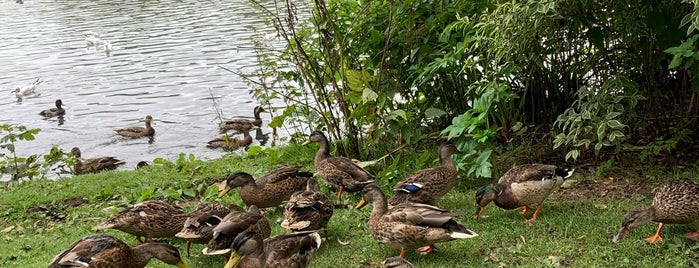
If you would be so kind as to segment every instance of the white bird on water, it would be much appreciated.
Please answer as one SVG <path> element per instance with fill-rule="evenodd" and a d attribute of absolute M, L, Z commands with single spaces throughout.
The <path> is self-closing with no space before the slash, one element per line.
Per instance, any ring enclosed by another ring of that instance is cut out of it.
<path fill-rule="evenodd" d="M 99 34 L 92 32 L 86 32 L 85 35 L 86 46 L 89 47 L 93 46 L 95 47 L 99 46 L 99 45 L 101 41 L 99 37 Z"/>
<path fill-rule="evenodd" d="M 27 86 L 21 87 L 17 87 L 13 92 L 17 98 L 21 100 L 23 97 L 30 96 L 38 96 L 41 94 L 37 92 L 36 93 L 36 88 L 41 82 L 39 78 L 37 78 L 32 84 Z"/>
<path fill-rule="evenodd" d="M 107 40 L 103 42 L 104 46 L 104 51 L 108 57 L 109 55 L 110 57 L 111 52 L 113 49 L 111 42 Z"/>

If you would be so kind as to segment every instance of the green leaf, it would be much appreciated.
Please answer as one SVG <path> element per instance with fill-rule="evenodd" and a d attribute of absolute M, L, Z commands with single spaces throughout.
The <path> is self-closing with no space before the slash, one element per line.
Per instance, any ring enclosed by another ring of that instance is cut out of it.
<path fill-rule="evenodd" d="M 567 160 L 571 158 L 573 159 L 577 159 L 579 155 L 579 151 L 576 149 L 570 151 L 566 154 L 565 159 Z"/>
<path fill-rule="evenodd" d="M 372 102 L 374 101 L 378 98 L 378 94 L 372 90 L 368 88 L 365 88 L 362 94 L 362 102 L 365 103 Z"/>
<path fill-rule="evenodd" d="M 437 118 L 443 116 L 447 114 L 444 110 L 432 107 L 425 109 L 425 116 L 429 118 Z"/>
<path fill-rule="evenodd" d="M 610 120 L 606 122 L 608 123 L 607 124 L 610 128 L 615 129 L 619 129 L 625 127 L 622 123 L 617 120 Z"/>

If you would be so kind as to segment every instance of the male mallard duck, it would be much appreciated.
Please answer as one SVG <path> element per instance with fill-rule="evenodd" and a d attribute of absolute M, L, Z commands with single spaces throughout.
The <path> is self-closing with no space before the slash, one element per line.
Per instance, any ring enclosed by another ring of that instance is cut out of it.
<path fill-rule="evenodd" d="M 17 87 L 13 92 L 18 100 L 20 100 L 25 97 L 30 96 L 38 96 L 41 94 L 37 92 L 36 93 L 36 88 L 41 82 L 39 78 L 37 78 L 33 83 L 27 86 L 21 87 Z"/>
<path fill-rule="evenodd" d="M 410 175 L 404 180 L 394 185 L 392 189 L 396 192 L 394 196 L 389 199 L 389 205 L 394 205 L 405 202 L 411 202 L 422 203 L 436 206 L 439 199 L 455 186 L 457 177 L 457 171 L 456 166 L 452 160 L 451 155 L 460 153 L 454 145 L 448 144 L 439 147 L 439 154 L 441 166 L 432 168 L 422 169 Z"/>
<path fill-rule="evenodd" d="M 434 247 L 434 243 L 444 242 L 459 239 L 471 238 L 478 235 L 457 222 L 451 218 L 462 214 L 447 211 L 435 206 L 417 203 L 401 203 L 389 209 L 385 195 L 375 183 L 369 183 L 364 187 L 362 199 L 356 208 L 360 208 L 368 202 L 372 203 L 373 207 L 369 221 L 369 228 L 374 239 L 390 247 L 401 250 L 399 257 L 404 258 L 407 250 L 417 248 L 417 252 L 421 254 L 429 254 Z"/>
<path fill-rule="evenodd" d="M 149 137 L 154 135 L 155 131 L 152 125 L 154 122 L 153 117 L 149 115 L 145 117 L 145 127 L 141 127 L 135 126 L 124 128 L 114 130 L 114 133 L 121 136 L 131 138 L 139 138 L 148 136 Z"/>
<path fill-rule="evenodd" d="M 284 220 L 281 224 L 281 227 L 291 230 L 292 232 L 325 229 L 333 213 L 334 206 L 327 196 L 320 190 L 317 181 L 313 178 L 308 178 L 305 191 L 298 191 L 292 194 L 285 206 L 284 214 Z"/>
<path fill-rule="evenodd" d="M 232 244 L 232 256 L 223 268 L 251 268 L 274 267 L 290 267 L 299 268 L 308 267 L 321 243 L 321 236 L 315 231 L 310 231 L 279 235 L 265 240 L 257 233 L 248 231 L 244 231 L 236 236 Z"/>
<path fill-rule="evenodd" d="M 262 120 L 259 113 L 265 112 L 262 106 L 256 106 L 253 111 L 254 113 L 254 120 L 242 119 L 232 119 L 224 120 L 220 126 L 221 130 L 224 131 L 231 130 L 231 129 L 239 131 L 243 131 L 244 129 L 248 129 L 248 130 L 253 128 L 253 126 L 258 127 L 262 126 Z"/>
<path fill-rule="evenodd" d="M 107 235 L 102 234 L 85 237 L 76 241 L 67 249 L 62 252 L 54 258 L 48 268 L 75 267 L 112 267 L 135 268 L 141 268 L 145 267 L 151 258 L 156 258 L 168 264 L 175 265 L 181 268 L 188 268 L 181 259 L 178 249 L 171 245 L 164 243 L 149 243 L 133 247 L 114 237 Z"/>
<path fill-rule="evenodd" d="M 271 228 L 268 220 L 263 216 L 255 205 L 249 207 L 247 212 L 231 212 L 223 218 L 220 222 L 214 229 L 213 235 L 212 239 L 208 242 L 207 247 L 202 250 L 203 255 L 219 255 L 229 253 L 231 244 L 237 235 L 242 232 L 248 230 L 259 234 L 261 237 L 266 238 L 271 235 Z"/>
<path fill-rule="evenodd" d="M 303 172 L 299 172 L 300 166 L 291 166 L 278 168 L 269 172 L 256 180 L 249 174 L 244 172 L 235 172 L 231 174 L 223 181 L 219 185 L 219 196 L 223 196 L 231 190 L 238 187 L 242 187 L 239 194 L 241 198 L 248 206 L 255 205 L 260 208 L 277 206 L 288 200 L 293 193 L 305 189 L 308 178 L 312 177 L 313 173 Z"/>
<path fill-rule="evenodd" d="M 524 207 L 520 214 L 524 214 L 529 210 L 531 205 L 537 204 L 536 209 L 532 217 L 526 221 L 530 223 L 535 221 L 541 209 L 543 200 L 562 185 L 565 180 L 572 175 L 574 169 L 569 170 L 552 165 L 534 164 L 526 164 L 513 167 L 504 174 L 499 180 L 497 184 L 490 184 L 479 188 L 476 193 L 476 202 L 478 206 L 478 211 L 472 216 L 477 219 L 483 211 L 486 205 L 492 201 L 498 206 L 504 209 L 514 209 L 520 207 Z"/>
<path fill-rule="evenodd" d="M 323 132 L 319 131 L 313 131 L 304 145 L 314 142 L 320 143 L 320 147 L 315 156 L 314 163 L 316 170 L 316 174 L 322 176 L 331 186 L 338 188 L 338 199 L 342 196 L 343 191 L 352 192 L 360 191 L 366 183 L 372 180 L 374 176 L 348 158 L 339 156 L 333 157 L 330 154 L 329 143 L 327 138 Z"/>
<path fill-rule="evenodd" d="M 116 169 L 120 165 L 126 164 L 121 160 L 117 159 L 113 157 L 100 157 L 87 159 L 86 158 L 84 162 L 81 158 L 81 150 L 77 147 L 71 148 L 71 153 L 75 158 L 75 163 L 73 169 L 76 175 L 91 173 L 96 173 L 105 170 L 112 170 Z"/>
<path fill-rule="evenodd" d="M 391 257 L 387 258 L 381 263 L 383 268 L 414 268 L 413 264 L 408 261 L 404 258 L 403 258 L 396 256 L 395 257 Z"/>
<path fill-rule="evenodd" d="M 52 108 L 44 110 L 39 113 L 41 116 L 48 117 L 54 117 L 65 114 L 65 110 L 62 108 L 63 102 L 59 99 L 58 98 L 55 102 L 55 108 Z"/>
<path fill-rule="evenodd" d="M 252 144 L 253 139 L 249 132 L 249 128 L 245 128 L 241 130 L 244 135 L 242 139 L 235 138 L 231 138 L 231 137 L 227 135 L 222 138 L 217 138 L 207 142 L 206 147 L 211 148 L 223 148 L 229 151 L 233 151 L 242 147 L 246 147 Z"/>
<path fill-rule="evenodd" d="M 221 222 L 222 218 L 229 214 L 231 212 L 242 212 L 245 210 L 239 206 L 233 204 L 226 206 L 210 203 L 204 203 L 199 205 L 191 212 L 185 221 L 182 228 L 175 236 L 176 237 L 186 240 L 186 251 L 188 258 L 190 255 L 190 249 L 191 243 L 204 244 L 208 243 L 213 238 L 213 229 Z"/>
<path fill-rule="evenodd" d="M 655 234 L 645 239 L 647 242 L 652 243 L 662 240 L 661 233 L 664 224 L 685 224 L 693 222 L 699 219 L 699 185 L 692 181 L 688 180 L 679 180 L 668 183 L 656 192 L 651 206 L 643 210 L 629 212 L 624 216 L 621 227 L 613 239 L 613 243 L 618 243 L 633 229 L 649 221 L 659 222 L 658 228 Z M 699 231 L 685 233 L 685 237 L 695 240 L 699 239 Z"/>
<path fill-rule="evenodd" d="M 132 206 L 118 212 L 110 217 L 104 222 L 94 227 L 93 230 L 102 230 L 110 228 L 119 230 L 136 236 L 139 243 L 143 243 L 142 236 L 147 237 L 148 241 L 152 241 L 152 238 L 165 237 L 171 237 L 180 231 L 188 215 L 187 213 L 168 204 L 161 201 L 153 200 L 149 200 Z"/>

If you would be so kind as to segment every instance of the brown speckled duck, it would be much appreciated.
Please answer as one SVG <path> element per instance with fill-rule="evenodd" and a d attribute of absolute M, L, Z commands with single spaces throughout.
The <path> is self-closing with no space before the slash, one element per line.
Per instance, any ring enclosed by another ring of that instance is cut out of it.
<path fill-rule="evenodd" d="M 133 247 L 114 237 L 107 235 L 102 234 L 85 237 L 75 242 L 67 249 L 62 252 L 54 258 L 48 268 L 75 267 L 110 267 L 133 268 L 141 268 L 145 267 L 151 258 L 156 258 L 168 264 L 175 265 L 181 268 L 188 268 L 181 259 L 178 249 L 171 245 L 164 243 L 149 243 Z"/>
<path fill-rule="evenodd" d="M 645 239 L 647 242 L 652 243 L 662 240 L 661 233 L 664 224 L 687 224 L 699 220 L 699 185 L 693 181 L 687 180 L 677 180 L 669 183 L 660 188 L 655 194 L 653 200 L 652 205 L 643 210 L 629 212 L 624 216 L 621 227 L 618 232 L 614 237 L 612 241 L 616 243 L 620 242 L 631 230 L 649 221 L 660 222 L 655 234 Z M 693 240 L 699 239 L 699 231 L 685 233 L 685 236 Z"/>
<path fill-rule="evenodd" d="M 78 175 L 90 173 L 95 173 L 106 170 L 114 170 L 119 166 L 125 164 L 125 162 L 121 160 L 117 159 L 113 157 L 99 157 L 82 160 L 81 152 L 78 147 L 71 148 L 71 153 L 75 158 L 75 163 L 73 167 L 74 174 Z"/>
<path fill-rule="evenodd" d="M 249 128 L 245 128 L 241 130 L 243 134 L 243 138 L 239 139 L 234 137 L 227 136 L 227 135 L 221 138 L 217 138 L 207 142 L 206 147 L 211 148 L 222 148 L 229 151 L 233 151 L 243 147 L 249 146 L 253 141 L 253 139 L 249 132 L 250 130 Z"/>
<path fill-rule="evenodd" d="M 310 231 L 279 235 L 274 237 L 263 240 L 259 234 L 252 232 L 246 231 L 237 235 L 232 245 L 232 256 L 223 268 L 252 268 L 275 267 L 288 267 L 299 268 L 308 267 L 315 256 L 315 253 L 321 244 L 321 239 L 318 233 L 314 231 Z"/>
<path fill-rule="evenodd" d="M 532 164 L 526 164 L 513 167 L 504 174 L 499 180 L 497 184 L 489 184 L 478 189 L 476 193 L 476 202 L 478 206 L 478 211 L 472 216 L 477 219 L 483 211 L 486 205 L 492 201 L 499 207 L 506 209 L 514 209 L 520 207 L 525 207 L 519 214 L 524 214 L 529 210 L 532 205 L 536 204 L 536 209 L 532 217 L 526 221 L 529 223 L 535 221 L 542 207 L 542 203 L 552 192 L 560 187 L 567 178 L 571 176 L 574 170 L 560 168 L 554 165 Z"/>
<path fill-rule="evenodd" d="M 277 206 L 288 200 L 294 192 L 304 190 L 308 179 L 314 175 L 312 173 L 304 172 L 299 172 L 300 166 L 291 166 L 278 168 L 269 172 L 256 180 L 249 174 L 244 172 L 235 172 L 229 175 L 226 180 L 219 183 L 219 196 L 223 196 L 231 190 L 241 186 L 240 197 L 248 206 L 253 205 L 262 208 Z"/>
<path fill-rule="evenodd" d="M 422 169 L 408 176 L 407 178 L 393 186 L 395 193 L 389 200 L 389 205 L 394 205 L 405 202 L 411 202 L 422 203 L 436 206 L 440 198 L 453 188 L 456 183 L 457 175 L 457 171 L 456 166 L 452 160 L 451 155 L 460 153 L 454 145 L 448 144 L 439 147 L 439 155 L 441 166 L 432 168 Z"/>
<path fill-rule="evenodd" d="M 44 110 L 39 113 L 41 116 L 48 117 L 54 117 L 65 114 L 65 110 L 62 107 L 63 104 L 61 99 L 57 99 L 55 102 L 55 108 L 51 108 Z"/>
<path fill-rule="evenodd" d="M 316 170 L 315 174 L 322 177 L 332 186 L 338 188 L 338 197 L 342 196 L 343 191 L 352 192 L 360 191 L 366 183 L 373 180 L 374 176 L 348 158 L 339 156 L 334 157 L 330 155 L 330 151 L 328 139 L 322 131 L 313 131 L 304 145 L 313 142 L 320 143 L 320 147 L 315 156 L 314 163 Z"/>
<path fill-rule="evenodd" d="M 140 127 L 136 126 L 124 128 L 116 129 L 114 131 L 115 134 L 125 137 L 130 138 L 134 138 L 151 137 L 155 135 L 155 130 L 152 126 L 152 124 L 155 124 L 152 116 L 149 115 L 145 117 L 145 127 Z"/>
<path fill-rule="evenodd" d="M 325 229 L 333 213 L 334 206 L 327 196 L 320 190 L 317 181 L 313 178 L 309 178 L 307 182 L 306 190 L 295 192 L 289 199 L 285 205 L 284 216 L 284 220 L 281 224 L 281 227 L 291 230 L 292 232 Z"/>
<path fill-rule="evenodd" d="M 362 199 L 356 208 L 360 208 L 369 202 L 373 207 L 369 221 L 369 229 L 375 240 L 392 248 L 401 250 L 399 257 L 404 258 L 408 249 L 416 249 L 419 254 L 429 254 L 434 248 L 434 243 L 445 242 L 457 239 L 471 238 L 478 235 L 457 222 L 452 218 L 461 214 L 444 210 L 438 207 L 425 204 L 413 203 L 401 203 L 389 209 L 385 196 L 379 187 L 373 183 L 369 183 L 364 187 Z"/>
<path fill-rule="evenodd" d="M 147 241 L 152 241 L 152 238 L 167 237 L 171 237 L 180 231 L 188 215 L 187 213 L 164 202 L 155 200 L 148 200 L 124 209 L 111 216 L 104 222 L 94 227 L 93 230 L 116 229 L 136 236 L 139 243 L 143 243 L 142 237 L 147 237 Z"/>
<path fill-rule="evenodd" d="M 190 249 L 191 243 L 204 244 L 208 243 L 213 237 L 213 230 L 222 220 L 225 216 L 232 212 L 243 212 L 244 209 L 234 204 L 226 206 L 212 203 L 202 203 L 197 206 L 189 215 L 185 221 L 182 228 L 175 236 L 176 237 L 186 240 L 186 249 L 187 257 L 190 257 Z"/>
<path fill-rule="evenodd" d="M 250 206 L 246 212 L 232 212 L 225 216 L 221 221 L 214 229 L 213 235 L 212 239 L 208 242 L 207 247 L 202 250 L 203 255 L 220 255 L 229 253 L 231 249 L 231 244 L 238 234 L 246 230 L 257 233 L 263 238 L 268 238 L 271 234 L 271 228 L 268 220 L 262 215 L 257 207 L 255 205 Z"/>
<path fill-rule="evenodd" d="M 254 120 L 242 119 L 232 119 L 224 120 L 220 126 L 222 131 L 232 130 L 243 131 L 246 129 L 252 129 L 254 125 L 256 127 L 261 127 L 262 123 L 262 120 L 259 113 L 265 112 L 262 106 L 256 106 L 253 111 L 254 115 Z"/>

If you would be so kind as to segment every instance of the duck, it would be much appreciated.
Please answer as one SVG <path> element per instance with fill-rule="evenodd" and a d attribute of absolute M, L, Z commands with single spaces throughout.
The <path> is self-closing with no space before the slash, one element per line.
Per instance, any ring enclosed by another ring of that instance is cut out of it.
<path fill-rule="evenodd" d="M 242 232 L 248 230 L 259 234 L 263 239 L 271 236 L 271 227 L 268 220 L 260 213 L 259 208 L 252 204 L 247 211 L 241 212 L 234 211 L 225 216 L 216 227 L 214 227 L 212 239 L 208 242 L 206 247 L 201 251 L 205 255 L 219 255 L 231 253 L 231 245 L 236 236 Z"/>
<path fill-rule="evenodd" d="M 689 180 L 676 180 L 668 183 L 661 187 L 655 194 L 651 205 L 645 209 L 641 210 L 631 211 L 625 214 L 622 221 L 621 227 L 618 232 L 613 238 L 613 243 L 618 243 L 633 229 L 649 221 L 654 221 L 659 223 L 657 230 L 655 234 L 644 240 L 652 244 L 662 240 L 661 231 L 665 224 L 687 224 L 699 220 L 699 184 Z M 695 240 L 699 239 L 699 230 L 685 233 L 685 237 Z"/>
<path fill-rule="evenodd" d="M 480 217 L 486 205 L 493 201 L 499 207 L 507 210 L 524 207 L 520 214 L 524 215 L 530 210 L 530 206 L 536 205 L 536 209 L 531 218 L 526 220 L 527 223 L 532 223 L 537 219 L 542 207 L 542 203 L 550 194 L 561 186 L 567 178 L 573 174 L 574 169 L 562 168 L 554 165 L 536 164 L 515 165 L 498 179 L 498 183 L 494 183 L 480 187 L 476 192 L 475 197 L 478 208 L 473 217 L 475 219 Z"/>
<path fill-rule="evenodd" d="M 282 202 L 289 200 L 290 196 L 294 193 L 305 189 L 309 178 L 314 176 L 312 173 L 300 171 L 300 166 L 285 166 L 273 170 L 255 180 L 250 174 L 240 171 L 231 173 L 225 180 L 219 183 L 219 198 L 236 188 L 241 187 L 239 194 L 243 202 L 249 206 L 254 205 L 260 208 L 274 207 L 282 204 Z"/>
<path fill-rule="evenodd" d="M 27 86 L 21 87 L 17 87 L 13 92 L 18 100 L 20 100 L 24 98 L 24 97 L 33 96 L 41 96 L 39 95 L 41 94 L 36 91 L 36 87 L 41 83 L 40 78 L 37 78 L 33 83 Z"/>
<path fill-rule="evenodd" d="M 232 244 L 232 256 L 223 268 L 252 268 L 275 267 L 286 267 L 301 268 L 309 266 L 322 242 L 320 235 L 315 231 L 298 232 L 290 234 L 284 234 L 263 240 L 259 234 L 251 231 L 244 231 L 236 236 Z"/>
<path fill-rule="evenodd" d="M 110 41 L 107 40 L 103 42 L 104 46 L 103 49 L 107 56 L 109 56 L 110 55 L 112 50 L 113 50 L 113 47 Z"/>
<path fill-rule="evenodd" d="M 145 118 L 145 127 L 141 127 L 135 126 L 125 128 L 115 129 L 114 133 L 121 136 L 129 138 L 134 138 L 151 137 L 155 135 L 155 130 L 151 125 L 155 124 L 153 119 L 151 115 L 147 115 Z"/>
<path fill-rule="evenodd" d="M 397 256 L 393 256 L 395 257 L 391 257 L 387 258 L 381 263 L 382 267 L 387 268 L 414 268 L 414 265 L 405 259 Z"/>
<path fill-rule="evenodd" d="M 62 107 L 63 104 L 61 99 L 57 99 L 55 102 L 55 108 L 51 108 L 44 110 L 39 113 L 40 115 L 48 118 L 63 115 L 65 114 L 65 110 Z"/>
<path fill-rule="evenodd" d="M 370 172 L 359 166 L 350 159 L 345 157 L 337 156 L 334 157 L 330 155 L 330 151 L 328 139 L 322 131 L 313 131 L 310 135 L 308 140 L 302 144 L 305 145 L 316 142 L 320 144 L 319 149 L 315 155 L 314 160 L 314 165 L 316 170 L 316 174 L 322 177 L 332 186 L 338 189 L 337 197 L 341 198 L 343 192 L 354 192 L 361 191 L 366 182 L 373 181 L 374 177 Z"/>
<path fill-rule="evenodd" d="M 373 207 L 368 225 L 373 238 L 378 242 L 400 251 L 399 257 L 404 259 L 408 249 L 415 249 L 420 254 L 425 255 L 430 253 L 435 248 L 434 244 L 459 239 L 475 238 L 478 234 L 452 219 L 463 214 L 456 212 L 451 212 L 435 206 L 424 204 L 407 202 L 388 208 L 388 202 L 382 190 L 374 183 L 367 183 L 363 189 L 363 196 L 355 208 L 359 209 L 370 202 Z"/>
<path fill-rule="evenodd" d="M 288 201 L 285 205 L 283 214 L 284 218 L 281 227 L 288 229 L 292 232 L 327 229 L 327 225 L 333 213 L 334 206 L 325 193 L 321 192 L 317 181 L 313 178 L 308 178 L 305 191 L 298 191 L 292 194 Z M 327 238 L 327 230 L 326 235 Z"/>
<path fill-rule="evenodd" d="M 101 41 L 98 34 L 89 32 L 91 33 L 85 33 L 85 38 L 86 46 L 88 47 L 93 47 L 91 46 L 98 47 Z"/>
<path fill-rule="evenodd" d="M 73 167 L 74 174 L 79 175 L 91 173 L 97 173 L 101 171 L 110 170 L 114 170 L 119 166 L 125 164 L 125 161 L 120 160 L 114 157 L 100 157 L 85 159 L 84 162 L 81 158 L 81 152 L 78 147 L 74 147 L 71 149 L 71 153 L 75 158 L 75 163 Z"/>
<path fill-rule="evenodd" d="M 243 147 L 249 146 L 253 141 L 253 139 L 249 132 L 251 130 L 248 128 L 243 128 L 242 131 L 243 135 L 242 139 L 235 138 L 231 138 L 231 137 L 227 135 L 221 138 L 217 138 L 207 142 L 206 147 L 211 148 L 222 148 L 229 151 L 233 151 Z"/>
<path fill-rule="evenodd" d="M 191 212 L 190 212 L 181 229 L 175 236 L 176 237 L 186 240 L 186 251 L 187 257 L 190 257 L 190 251 L 191 243 L 204 244 L 208 243 L 213 238 L 213 230 L 221 221 L 223 217 L 232 212 L 244 212 L 243 208 L 237 205 L 233 204 L 226 206 L 210 203 L 201 203 Z"/>
<path fill-rule="evenodd" d="M 134 235 L 139 243 L 145 243 L 140 237 L 146 237 L 148 242 L 153 242 L 152 238 L 172 237 L 180 231 L 186 219 L 189 215 L 184 211 L 164 202 L 156 200 L 148 200 L 124 209 L 111 216 L 105 221 L 92 228 L 93 231 L 109 229 L 116 229 Z"/>
<path fill-rule="evenodd" d="M 115 237 L 104 234 L 99 234 L 84 237 L 76 241 L 67 249 L 58 254 L 49 264 L 49 268 L 74 267 L 112 267 L 135 268 L 142 268 L 146 266 L 150 259 L 155 258 L 160 260 L 168 264 L 183 268 L 189 267 L 182 261 L 178 248 L 166 243 L 150 243 L 132 247 Z"/>
<path fill-rule="evenodd" d="M 456 166 L 450 156 L 460 153 L 453 144 L 447 144 L 439 147 L 439 157 L 441 165 L 437 167 L 423 169 L 413 173 L 402 181 L 395 184 L 392 188 L 395 193 L 389 200 L 390 206 L 405 202 L 411 202 L 422 203 L 437 206 L 438 200 L 450 190 L 454 187 L 458 175 Z"/>
<path fill-rule="evenodd" d="M 253 128 L 253 126 L 257 127 L 261 127 L 262 123 L 262 120 L 259 113 L 266 112 L 262 106 L 255 106 L 253 112 L 254 116 L 254 120 L 243 119 L 241 118 L 224 120 L 220 125 L 220 129 L 223 131 L 234 130 L 242 132 L 244 129 L 249 129 Z"/>

